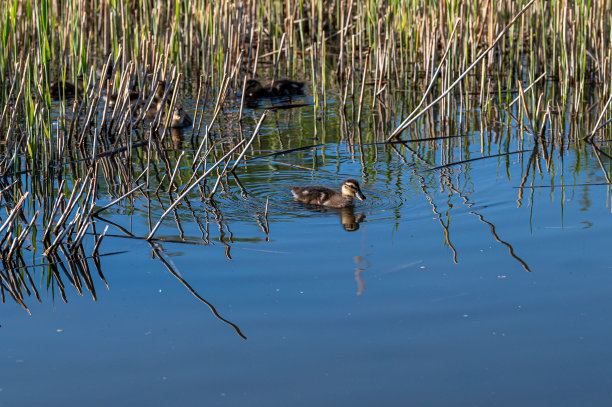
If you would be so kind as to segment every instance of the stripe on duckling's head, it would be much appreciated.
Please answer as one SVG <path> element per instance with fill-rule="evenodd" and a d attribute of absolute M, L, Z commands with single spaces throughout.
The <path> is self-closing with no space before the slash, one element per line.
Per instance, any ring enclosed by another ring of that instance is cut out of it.
<path fill-rule="evenodd" d="M 245 90 L 244 92 L 247 97 L 256 97 L 258 93 L 262 91 L 264 89 L 263 88 L 259 81 L 258 81 L 254 79 L 251 79 L 246 81 Z"/>
<path fill-rule="evenodd" d="M 359 184 L 357 180 L 353 179 L 347 179 L 342 185 L 342 195 L 354 196 L 358 198 L 359 200 L 364 201 L 366 198 L 362 192 L 361 192 Z"/>

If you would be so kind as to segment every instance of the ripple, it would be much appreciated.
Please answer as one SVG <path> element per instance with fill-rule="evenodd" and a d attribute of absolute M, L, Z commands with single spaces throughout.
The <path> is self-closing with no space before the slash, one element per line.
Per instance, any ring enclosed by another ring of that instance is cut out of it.
<path fill-rule="evenodd" d="M 351 174 L 318 173 L 313 177 L 304 177 L 304 173 L 290 170 L 277 170 L 271 169 L 267 166 L 261 166 L 266 168 L 249 169 L 249 179 L 240 179 L 247 194 L 242 194 L 240 188 L 235 186 L 235 182 L 231 181 L 232 187 L 230 191 L 218 193 L 215 198 L 227 219 L 246 220 L 258 215 L 263 215 L 268 199 L 268 218 L 276 220 L 308 216 L 322 216 L 331 215 L 336 216 L 340 212 L 336 209 L 312 206 L 301 204 L 295 201 L 291 193 L 291 185 L 322 185 L 338 190 L 343 180 L 355 176 Z M 365 215 L 367 221 L 381 220 L 398 217 L 407 196 L 393 189 L 383 187 L 376 182 L 361 182 L 362 190 L 366 196 L 366 201 L 355 201 L 354 212 L 356 216 Z"/>

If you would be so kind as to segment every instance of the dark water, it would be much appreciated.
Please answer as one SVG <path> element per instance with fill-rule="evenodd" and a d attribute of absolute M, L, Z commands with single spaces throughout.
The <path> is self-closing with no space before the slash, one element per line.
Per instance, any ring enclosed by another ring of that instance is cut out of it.
<path fill-rule="evenodd" d="M 553 152 L 550 170 L 543 161 L 530 166 L 531 144 L 515 135 L 510 143 L 480 142 L 478 133 L 465 135 L 462 144 L 363 145 L 359 150 L 342 141 L 337 118 L 330 118 L 324 133 L 314 137 L 312 107 L 270 113 L 252 156 L 317 144 L 322 146 L 249 162 L 236 173 L 248 194 L 245 198 L 232 179 L 216 196 L 216 212 L 196 198 L 177 212 L 184 239 L 197 244 L 160 243 L 166 260 L 181 277 L 170 274 L 146 241 L 106 236 L 102 252 L 129 250 L 125 254 L 102 257 L 102 268 L 110 289 L 95 277 L 98 301 L 70 290 L 65 304 L 49 289 L 41 304 L 30 299 L 31 317 L 13 302 L 2 304 L 0 402 L 3 406 L 141 405 L 270 406 L 492 406 L 606 406 L 612 402 L 612 263 L 608 252 L 612 225 L 609 187 L 605 185 L 558 185 L 606 183 L 602 170 L 589 149 L 578 147 Z M 289 185 L 314 183 L 336 187 L 347 177 L 358 178 L 368 199 L 350 211 L 326 210 L 301 206 L 292 200 Z M 147 203 L 141 196 L 131 208 L 114 209 L 104 215 L 139 236 L 148 234 Z M 167 239 L 180 239 L 176 220 L 169 216 L 156 236 Z M 242 339 L 230 325 L 217 318 L 184 284 L 213 305 L 222 317 L 237 325 L 248 340 Z M 432 168 L 455 161 L 503 153 L 509 154 L 437 169 Z M 253 124 L 262 112 L 257 109 L 246 112 Z M 163 210 L 153 207 L 151 217 L 155 223 Z M 527 171 L 526 188 L 518 189 Z M 185 136 L 182 148 L 191 149 Z"/>

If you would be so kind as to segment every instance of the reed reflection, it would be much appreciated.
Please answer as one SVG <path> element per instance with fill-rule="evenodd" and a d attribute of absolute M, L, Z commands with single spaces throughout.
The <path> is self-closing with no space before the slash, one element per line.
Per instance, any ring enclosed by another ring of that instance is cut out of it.
<path fill-rule="evenodd" d="M 103 254 L 98 254 L 95 250 L 92 255 L 86 255 L 81 244 L 76 250 L 68 250 L 64 244 L 59 244 L 57 249 L 46 255 L 46 259 L 36 264 L 28 264 L 21 251 L 17 251 L 10 256 L 1 256 L 2 267 L 0 271 L 0 289 L 2 293 L 2 301 L 6 302 L 7 294 L 29 314 L 31 313 L 27 305 L 27 297 L 34 296 L 40 304 L 43 300 L 34 281 L 47 281 L 46 289 L 53 293 L 58 292 L 63 302 L 68 303 L 67 287 L 72 286 L 79 296 L 89 292 L 93 300 L 97 302 L 97 297 L 94 279 L 91 272 L 90 260 L 107 290 L 108 285 L 101 268 L 100 257 L 124 253 L 126 251 Z M 36 269 L 40 269 L 41 277 L 36 277 Z"/>

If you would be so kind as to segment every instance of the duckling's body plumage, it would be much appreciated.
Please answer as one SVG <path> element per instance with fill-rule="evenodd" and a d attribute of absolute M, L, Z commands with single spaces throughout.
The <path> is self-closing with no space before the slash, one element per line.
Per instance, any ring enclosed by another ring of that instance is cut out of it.
<path fill-rule="evenodd" d="M 63 97 L 70 98 L 74 98 L 76 91 L 76 87 L 73 83 L 66 81 L 65 83 L 61 82 L 54 82 L 49 83 L 49 93 L 52 100 L 59 100 Z"/>
<path fill-rule="evenodd" d="M 166 82 L 162 80 L 157 83 L 155 93 L 149 106 L 149 107 L 144 114 L 144 118 L 148 119 L 155 118 L 158 112 L 163 109 L 165 104 L 169 104 L 171 102 L 167 99 L 163 98 L 165 92 Z M 139 108 L 139 112 L 144 109 L 146 104 L 146 100 L 142 100 Z"/>
<path fill-rule="evenodd" d="M 264 86 L 257 80 L 251 79 L 246 82 L 245 93 L 245 97 L 248 99 L 254 99 L 274 97 L 287 96 L 303 94 L 304 83 L 288 80 L 278 80 L 271 84 Z"/>
<path fill-rule="evenodd" d="M 127 105 L 131 108 L 137 107 L 138 101 L 143 101 L 139 91 L 128 89 L 127 92 Z M 121 102 L 123 100 L 124 94 L 119 95 L 115 94 L 111 94 L 109 95 L 102 95 L 101 99 L 104 104 L 108 104 L 108 107 L 113 108 L 117 102 Z"/>
<path fill-rule="evenodd" d="M 166 82 L 162 80 L 158 82 L 152 102 L 149 109 L 146 114 L 147 118 L 155 117 L 157 112 L 163 105 L 163 98 Z M 132 89 L 128 89 L 127 104 L 131 107 L 141 109 L 143 108 L 147 99 L 147 96 L 136 90 Z M 108 99 L 108 106 L 113 107 L 118 101 L 122 100 L 122 96 L 115 94 L 111 94 L 109 95 L 103 95 L 102 98 L 105 104 Z M 169 103 L 168 99 L 165 103 Z"/>
<path fill-rule="evenodd" d="M 353 196 L 362 201 L 366 199 L 360 189 L 358 181 L 354 179 L 348 179 L 342 183 L 341 192 L 336 191 L 328 187 L 315 185 L 313 186 L 292 186 L 292 195 L 300 202 L 306 204 L 317 205 L 335 208 L 344 208 L 354 205 Z"/>

